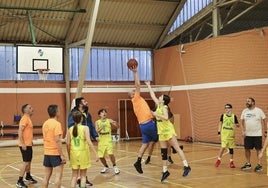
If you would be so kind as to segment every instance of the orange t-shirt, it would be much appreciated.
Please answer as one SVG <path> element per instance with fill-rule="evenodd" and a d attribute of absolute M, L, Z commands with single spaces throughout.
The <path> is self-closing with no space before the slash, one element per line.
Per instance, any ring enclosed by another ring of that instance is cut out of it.
<path fill-rule="evenodd" d="M 33 125 L 29 115 L 25 114 L 24 114 L 21 119 L 19 123 L 19 128 L 24 127 L 24 130 L 22 131 L 22 135 L 24 142 L 26 146 L 32 146 L 33 136 Z M 19 142 L 18 145 L 21 146 L 22 146 L 22 144 L 19 139 L 18 142 Z"/>
<path fill-rule="evenodd" d="M 133 109 L 135 114 L 138 120 L 139 124 L 145 123 L 146 122 L 154 118 L 153 117 L 153 116 L 150 108 L 147 103 L 141 96 L 136 93 L 135 94 L 133 98 L 132 97 Z"/>
<path fill-rule="evenodd" d="M 61 139 L 62 137 L 63 132 L 62 130 L 61 123 L 54 119 L 49 119 L 45 121 L 42 127 L 43 136 L 44 144 L 44 154 L 47 155 L 60 155 L 59 151 L 58 150 L 55 138 L 58 134 Z"/>

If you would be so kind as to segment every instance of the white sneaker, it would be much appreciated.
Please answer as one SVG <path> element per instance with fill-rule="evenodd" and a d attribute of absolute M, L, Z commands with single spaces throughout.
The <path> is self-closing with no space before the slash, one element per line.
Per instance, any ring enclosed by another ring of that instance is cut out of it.
<path fill-rule="evenodd" d="M 114 166 L 114 172 L 116 175 L 120 173 L 120 170 L 116 167 L 118 166 Z"/>
<path fill-rule="evenodd" d="M 101 171 L 100 173 L 104 174 L 104 173 L 108 172 L 109 168 L 108 167 L 104 167 Z"/>

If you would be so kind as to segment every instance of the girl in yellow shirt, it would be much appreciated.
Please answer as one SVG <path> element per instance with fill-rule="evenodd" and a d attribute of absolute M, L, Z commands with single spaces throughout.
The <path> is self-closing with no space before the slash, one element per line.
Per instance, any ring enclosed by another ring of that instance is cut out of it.
<path fill-rule="evenodd" d="M 183 151 L 181 149 L 177 141 L 176 136 L 176 135 L 173 124 L 171 123 L 169 119 L 171 118 L 169 114 L 171 113 L 169 109 L 168 105 L 170 101 L 170 97 L 167 95 L 161 95 L 158 99 L 155 95 L 150 85 L 150 82 L 145 82 L 149 89 L 151 98 L 153 99 L 157 107 L 156 111 L 151 113 L 155 116 L 155 117 L 157 121 L 157 128 L 161 150 L 162 161 L 163 165 L 163 172 L 161 180 L 162 183 L 170 174 L 167 168 L 167 152 L 168 144 L 169 144 L 174 147 L 177 152 L 180 156 L 182 160 L 184 167 L 184 171 L 182 175 L 184 177 L 188 176 L 188 175 L 191 170 L 190 166 L 189 166 Z"/>

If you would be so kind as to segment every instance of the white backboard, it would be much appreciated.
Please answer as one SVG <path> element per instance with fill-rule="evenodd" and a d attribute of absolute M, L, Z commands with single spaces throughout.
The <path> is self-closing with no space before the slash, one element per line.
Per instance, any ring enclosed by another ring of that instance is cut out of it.
<path fill-rule="evenodd" d="M 55 73 L 62 74 L 63 72 L 63 48 L 59 47 L 48 47 L 28 46 L 17 46 L 17 73 L 37 73 L 37 69 L 49 69 L 49 73 Z"/>

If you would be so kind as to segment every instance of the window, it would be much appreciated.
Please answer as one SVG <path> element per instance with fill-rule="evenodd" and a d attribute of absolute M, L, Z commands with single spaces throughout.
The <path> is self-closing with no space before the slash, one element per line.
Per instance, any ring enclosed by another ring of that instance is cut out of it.
<path fill-rule="evenodd" d="M 128 69 L 126 65 L 128 59 L 132 58 L 136 58 L 139 63 L 138 69 L 139 71 L 139 75 L 141 80 L 152 80 L 152 55 L 151 50 L 123 49 L 105 48 L 92 48 L 86 71 L 86 81 L 130 81 L 134 80 L 133 75 Z M 40 80 L 38 74 L 18 74 L 16 69 L 17 67 L 17 58 L 16 47 L 9 45 L 0 46 L 0 80 Z M 77 81 L 79 77 L 81 66 L 84 50 L 83 48 L 71 48 L 69 53 L 70 55 L 70 81 Z M 49 74 L 47 80 L 54 81 L 60 81 L 64 80 L 64 74 Z"/>
<path fill-rule="evenodd" d="M 96 48 L 92 48 L 91 51 L 90 58 L 88 62 L 87 67 L 85 81 L 130 81 L 134 80 L 132 72 L 128 70 L 126 63 L 127 63 L 128 59 L 135 58 L 139 63 L 138 69 L 140 78 L 142 80 L 152 80 L 152 55 L 150 50 L 123 49 Z M 70 51 L 70 80 L 77 81 L 79 77 L 82 61 L 84 50 L 83 48 L 71 48 Z"/>
<path fill-rule="evenodd" d="M 177 18 L 173 24 L 170 29 L 169 34 L 176 30 L 178 28 L 196 14 L 210 3 L 213 1 L 211 0 L 187 0 L 185 4 Z"/>

